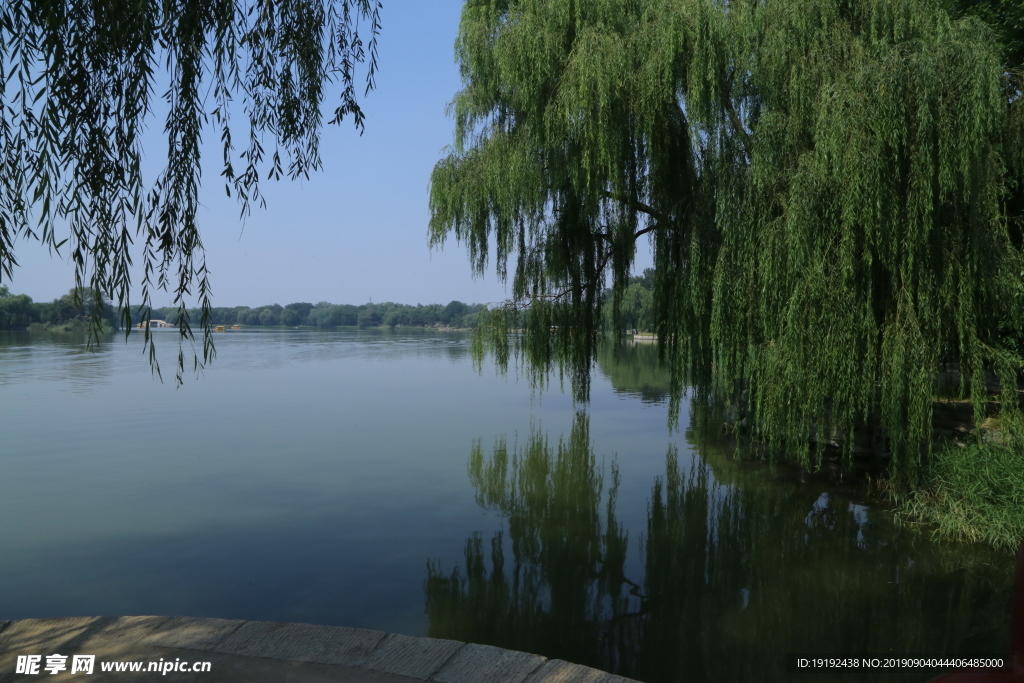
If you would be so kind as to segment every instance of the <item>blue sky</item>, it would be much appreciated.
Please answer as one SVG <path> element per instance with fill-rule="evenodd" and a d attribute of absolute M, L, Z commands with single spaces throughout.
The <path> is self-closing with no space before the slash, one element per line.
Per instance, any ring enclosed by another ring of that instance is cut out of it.
<path fill-rule="evenodd" d="M 207 131 L 203 159 L 208 159 L 199 217 L 216 306 L 283 304 L 298 301 L 362 304 L 367 302 L 444 303 L 456 299 L 469 303 L 499 302 L 508 295 L 491 268 L 483 279 L 473 279 L 465 247 L 450 239 L 443 250 L 429 250 L 427 192 L 430 172 L 452 140 L 453 125 L 444 108 L 461 85 L 453 50 L 462 4 L 461 0 L 387 0 L 382 12 L 377 89 L 361 100 L 367 117 L 366 133 L 360 137 L 350 121 L 324 128 L 321 145 L 324 170 L 307 181 L 262 182 L 261 188 L 267 199 L 267 209 L 255 209 L 242 226 L 236 201 L 226 197 L 219 176 L 220 151 L 214 131 Z M 41 301 L 53 299 L 73 287 L 73 269 L 66 260 L 50 256 L 38 243 L 20 241 L 16 253 L 20 263 L 9 289 Z M 164 150 L 160 115 L 149 122 L 147 149 Z M 157 291 L 154 305 L 170 305 L 171 294 Z M 235 140 L 244 140 L 244 130 L 235 129 Z M 329 100 L 325 107 L 332 112 L 335 103 Z"/>

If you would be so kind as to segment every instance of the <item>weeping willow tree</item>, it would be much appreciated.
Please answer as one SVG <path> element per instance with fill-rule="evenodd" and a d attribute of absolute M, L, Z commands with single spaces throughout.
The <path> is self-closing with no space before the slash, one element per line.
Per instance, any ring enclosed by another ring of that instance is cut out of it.
<path fill-rule="evenodd" d="M 977 16 L 993 27 L 999 40 L 1003 45 L 1006 64 L 1019 67 L 1024 66 L 1024 5 L 1016 0 L 945 0 L 949 9 L 956 17 L 971 15 Z"/>
<path fill-rule="evenodd" d="M 537 382 L 557 371 L 571 380 L 577 399 L 586 400 L 594 352 L 604 342 L 596 333 L 609 281 L 617 294 L 627 286 L 639 239 L 650 240 L 654 258 L 654 324 L 672 373 L 676 411 L 686 384 L 703 398 L 746 399 L 754 435 L 794 451 L 806 463 L 812 456 L 808 439 L 817 432 L 846 437 L 871 414 L 878 414 L 898 463 L 916 459 L 929 438 L 933 385 L 943 364 L 956 364 L 979 414 L 986 398 L 983 374 L 994 369 L 1002 380 L 1004 409 L 1017 405 L 1014 374 L 1020 366 L 1024 231 L 1020 212 L 1024 171 L 1024 76 L 1007 67 L 995 33 L 974 15 L 956 19 L 931 0 L 466 0 L 456 47 L 464 86 L 450 105 L 455 124 L 455 145 L 433 171 L 430 196 L 432 241 L 441 246 L 450 235 L 467 244 L 473 268 L 481 274 L 493 255 L 499 277 L 511 279 L 511 300 L 493 310 L 480 340 L 496 350 L 499 363 L 522 359 Z"/>
<path fill-rule="evenodd" d="M 131 328 L 132 243 L 141 241 L 141 302 L 148 318 L 154 288 L 173 291 L 182 339 L 192 339 L 186 297 L 196 296 L 201 304 L 205 360 L 212 355 L 209 278 L 197 216 L 201 180 L 200 145 L 203 133 L 212 129 L 222 144 L 221 172 L 227 194 L 238 198 L 243 216 L 262 201 L 259 176 L 302 178 L 320 168 L 319 143 L 325 95 L 333 83 L 341 90 L 330 122 L 337 123 L 349 115 L 360 130 L 365 120 L 358 102 L 357 65 L 368 60 L 366 91 L 374 86 L 380 0 L 8 0 L 0 5 L 0 280 L 13 277 L 16 240 L 35 238 L 54 252 L 66 247 L 75 266 L 76 292 L 91 291 L 95 300 L 75 304 L 100 310 L 107 295 L 119 306 L 125 328 Z M 166 165 L 150 183 L 142 175 L 142 132 L 159 97 L 165 107 Z M 159 372 L 147 328 L 146 339 L 154 369 Z M 243 112 L 241 136 L 232 115 Z M 178 354 L 178 380 L 184 368 L 184 355 Z M 244 138 L 242 151 L 236 151 L 235 138 Z"/>

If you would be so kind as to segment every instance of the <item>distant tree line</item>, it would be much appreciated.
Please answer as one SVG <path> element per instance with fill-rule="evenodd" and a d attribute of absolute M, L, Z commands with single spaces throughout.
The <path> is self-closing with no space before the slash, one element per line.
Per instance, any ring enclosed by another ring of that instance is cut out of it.
<path fill-rule="evenodd" d="M 30 296 L 23 294 L 12 294 L 7 286 L 0 286 L 0 329 L 23 329 L 35 324 L 53 327 L 76 328 L 86 329 L 93 324 L 93 313 L 98 312 L 98 317 L 103 327 L 115 330 L 119 327 L 119 316 L 117 310 L 103 297 L 99 298 L 100 304 L 89 288 L 72 289 L 66 294 L 49 302 L 34 302 Z"/>
<path fill-rule="evenodd" d="M 309 326 L 323 329 L 339 327 L 432 327 L 475 328 L 484 305 L 452 301 L 448 304 L 408 305 L 390 302 L 355 305 L 320 302 L 316 304 L 297 302 L 283 306 L 276 304 L 254 307 L 244 306 L 211 308 L 213 325 L 277 326 Z M 80 294 L 80 304 L 75 304 L 75 289 L 49 303 L 35 302 L 27 295 L 10 293 L 6 286 L 0 286 L 0 329 L 23 329 L 34 323 L 48 325 L 82 324 L 89 316 L 91 295 Z M 654 330 L 653 289 L 654 270 L 649 268 L 642 275 L 631 277 L 629 284 L 618 297 L 618 318 L 613 315 L 614 305 L 604 309 L 604 322 L 606 331 L 622 330 L 643 332 Z M 178 307 L 152 308 L 150 318 L 177 324 L 180 312 Z M 101 318 L 116 330 L 121 317 L 113 306 L 105 305 Z M 132 325 L 137 325 L 144 317 L 145 307 L 137 305 L 130 308 Z M 191 325 L 199 322 L 201 313 L 199 308 L 187 309 Z M 615 296 L 609 289 L 608 296 L 614 302 Z"/>
<path fill-rule="evenodd" d="M 454 300 L 447 304 L 408 305 L 389 302 L 376 304 L 370 303 L 361 305 L 335 304 L 324 301 L 315 304 L 298 302 L 285 305 L 273 304 L 256 307 L 215 307 L 211 309 L 213 325 L 237 325 L 270 327 L 279 326 L 295 327 L 308 326 L 323 329 L 339 327 L 442 327 L 467 328 L 476 326 L 479 312 L 485 307 L 480 304 L 467 304 Z M 164 320 L 173 324 L 178 324 L 179 310 L 176 306 L 152 309 L 151 318 Z M 144 307 L 134 305 L 131 310 L 132 323 L 136 324 L 143 319 Z M 200 321 L 201 309 L 187 309 L 191 325 Z"/>
<path fill-rule="evenodd" d="M 654 332 L 656 320 L 653 295 L 655 272 L 653 268 L 646 268 L 641 276 L 631 276 L 626 287 L 618 292 L 608 289 L 605 295 L 610 304 L 602 309 L 603 322 L 605 329 L 610 332 L 620 331 L 631 332 Z"/>
<path fill-rule="evenodd" d="M 273 326 L 330 328 L 347 326 L 356 327 L 439 327 L 470 328 L 476 326 L 483 305 L 452 301 L 448 304 L 408 305 L 389 302 L 376 304 L 351 305 L 320 302 L 316 304 L 297 302 L 283 306 L 274 304 L 252 308 L 247 306 L 212 308 L 211 312 L 213 325 Z M 23 329 L 33 324 L 54 325 L 80 324 L 90 319 L 94 298 L 87 292 L 80 292 L 76 303 L 74 290 L 48 303 L 35 303 L 28 295 L 12 295 L 6 286 L 0 286 L 0 329 Z M 176 307 L 161 307 L 150 310 L 150 319 L 164 321 L 177 325 L 181 310 Z M 108 303 L 102 307 L 101 318 L 115 330 L 121 318 L 117 309 Z M 142 306 L 131 306 L 130 313 L 132 325 L 137 325 L 145 318 L 146 308 Z M 197 324 L 201 315 L 201 308 L 187 309 L 190 324 Z"/>

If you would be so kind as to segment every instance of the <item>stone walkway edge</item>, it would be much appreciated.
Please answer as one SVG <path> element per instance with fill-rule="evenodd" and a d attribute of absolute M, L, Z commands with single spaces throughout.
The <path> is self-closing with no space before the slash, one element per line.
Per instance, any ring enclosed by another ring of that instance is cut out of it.
<path fill-rule="evenodd" d="M 284 623 L 185 617 L 128 616 L 124 617 L 81 617 L 0 621 L 0 653 L 32 652 L 42 649 L 108 645 L 169 648 L 364 669 L 437 683 L 635 683 L 630 679 L 566 661 L 491 646 L 448 640 L 392 634 L 372 630 L 298 623 Z"/>

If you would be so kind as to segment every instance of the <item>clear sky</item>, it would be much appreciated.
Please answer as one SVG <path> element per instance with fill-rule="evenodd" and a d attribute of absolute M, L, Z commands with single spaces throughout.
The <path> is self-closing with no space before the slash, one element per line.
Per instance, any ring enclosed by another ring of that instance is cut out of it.
<path fill-rule="evenodd" d="M 236 201 L 225 196 L 220 176 L 218 135 L 210 129 L 206 134 L 204 186 L 199 217 L 216 306 L 284 304 L 299 301 L 361 304 L 366 302 L 443 303 L 456 299 L 469 303 L 499 302 L 508 296 L 491 267 L 483 279 L 473 279 L 465 247 L 450 239 L 443 250 L 429 250 L 427 193 L 430 171 L 452 141 L 453 124 L 444 109 L 461 85 L 453 50 L 462 4 L 461 0 L 386 0 L 382 13 L 377 88 L 361 101 L 367 116 L 366 133 L 361 137 L 348 119 L 339 126 L 325 126 L 321 143 L 324 170 L 307 181 L 261 182 L 268 208 L 255 209 L 242 226 Z M 36 242 L 20 241 L 16 253 L 20 266 L 9 285 L 12 292 L 29 294 L 36 301 L 49 301 L 73 287 L 73 267 L 65 260 L 51 256 Z M 155 155 L 165 148 L 162 116 L 150 120 L 147 148 L 152 144 Z M 153 297 L 156 306 L 171 304 L 171 294 L 158 291 Z M 240 145 L 246 133 L 239 126 L 233 135 Z M 325 109 L 332 111 L 337 102 L 328 99 Z"/>

